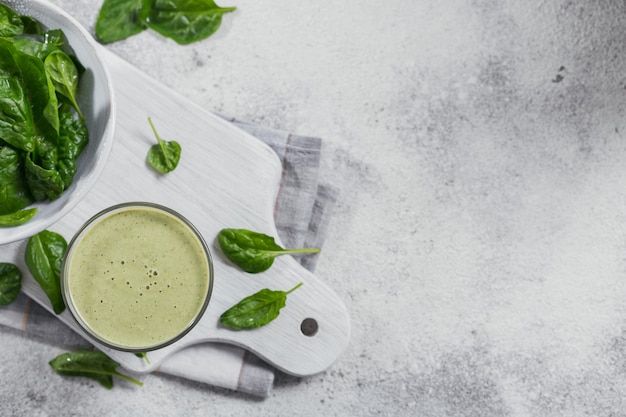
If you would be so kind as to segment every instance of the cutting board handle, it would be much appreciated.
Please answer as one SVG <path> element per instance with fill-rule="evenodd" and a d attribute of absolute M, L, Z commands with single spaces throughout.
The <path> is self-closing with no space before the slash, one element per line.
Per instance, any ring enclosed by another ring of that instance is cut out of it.
<path fill-rule="evenodd" d="M 217 288 L 217 294 L 237 294 L 211 301 L 205 315 L 196 328 L 182 340 L 178 348 L 201 342 L 219 342 L 237 345 L 250 351 L 286 373 L 301 376 L 316 374 L 328 368 L 347 347 L 350 337 L 350 325 L 348 312 L 343 302 L 334 291 L 290 256 L 278 257 L 271 269 L 267 271 L 265 279 L 259 280 L 258 289 L 266 288 L 286 291 L 301 282 L 301 287 L 287 296 L 286 305 L 275 320 L 260 328 L 249 330 L 232 330 L 219 325 L 219 316 L 229 307 L 235 304 L 242 298 L 252 294 L 244 294 L 218 277 L 223 267 L 233 270 L 228 279 L 255 280 L 257 274 L 251 275 L 236 270 L 234 266 L 220 264 L 214 284 Z M 267 283 L 290 281 L 294 284 L 289 288 L 275 288 Z"/>

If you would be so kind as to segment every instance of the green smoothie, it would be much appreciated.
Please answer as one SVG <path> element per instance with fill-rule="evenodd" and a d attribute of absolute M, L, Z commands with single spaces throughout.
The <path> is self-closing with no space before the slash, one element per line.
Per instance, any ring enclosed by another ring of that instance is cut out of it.
<path fill-rule="evenodd" d="M 203 241 L 189 225 L 168 211 L 149 205 L 132 205 L 121 208 L 117 208 L 89 224 L 70 246 L 64 266 L 64 292 L 70 309 L 79 323 L 90 333 L 102 342 L 110 346 L 126 350 L 144 351 L 159 347 L 177 338 L 191 327 L 205 308 L 210 292 L 212 278 L 210 257 Z"/>

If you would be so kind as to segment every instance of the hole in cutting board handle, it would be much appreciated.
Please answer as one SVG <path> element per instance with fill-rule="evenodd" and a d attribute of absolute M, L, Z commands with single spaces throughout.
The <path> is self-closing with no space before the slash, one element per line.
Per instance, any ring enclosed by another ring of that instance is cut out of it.
<path fill-rule="evenodd" d="M 315 336 L 315 335 L 318 331 L 319 327 L 317 322 L 315 319 L 311 318 L 307 318 L 302 321 L 300 328 L 303 335 L 310 337 Z"/>

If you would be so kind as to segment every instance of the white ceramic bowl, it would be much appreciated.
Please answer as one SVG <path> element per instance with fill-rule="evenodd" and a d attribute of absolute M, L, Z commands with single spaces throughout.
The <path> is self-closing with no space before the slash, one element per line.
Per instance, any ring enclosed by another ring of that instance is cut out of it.
<path fill-rule="evenodd" d="M 0 245 L 27 238 L 49 227 L 71 211 L 88 192 L 95 183 L 103 170 L 112 147 L 115 119 L 115 113 L 112 82 L 100 51 L 101 47 L 85 29 L 76 20 L 59 8 L 43 0 L 0 0 L 2 2 L 21 14 L 30 16 L 38 20 L 46 29 L 59 29 L 63 30 L 70 48 L 86 70 L 81 79 L 78 101 L 85 118 L 89 133 L 89 142 L 77 160 L 77 172 L 70 187 L 56 200 L 37 203 L 30 207 L 38 207 L 38 213 L 25 224 L 16 227 L 0 228 Z"/>

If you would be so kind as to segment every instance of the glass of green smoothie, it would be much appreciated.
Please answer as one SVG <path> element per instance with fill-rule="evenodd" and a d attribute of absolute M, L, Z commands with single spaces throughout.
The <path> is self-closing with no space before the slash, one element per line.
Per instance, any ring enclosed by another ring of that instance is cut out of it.
<path fill-rule="evenodd" d="M 196 228 L 182 216 L 171 209 L 153 203 L 133 202 L 113 206 L 100 212 L 87 221 L 70 242 L 62 266 L 61 286 L 65 303 L 76 322 L 91 338 L 108 347 L 129 352 L 144 352 L 161 348 L 177 341 L 190 331 L 201 318 L 209 302 L 213 281 L 213 266 L 208 246 Z"/>

